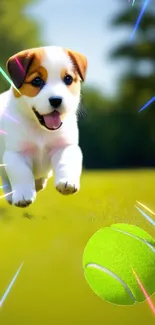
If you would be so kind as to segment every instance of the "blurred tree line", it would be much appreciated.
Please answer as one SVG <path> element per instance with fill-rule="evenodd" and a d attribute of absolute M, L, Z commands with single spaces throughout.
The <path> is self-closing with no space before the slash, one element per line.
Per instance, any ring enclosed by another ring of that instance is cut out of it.
<path fill-rule="evenodd" d="M 132 42 L 126 41 L 126 44 L 119 45 L 111 54 L 111 59 L 115 61 L 119 59 L 127 60 L 126 71 L 120 77 L 120 81 L 116 98 L 110 99 L 100 93 L 97 89 L 83 88 L 83 98 L 79 114 L 80 142 L 84 155 L 84 165 L 86 169 L 119 168 L 127 168 L 155 166 L 155 129 L 154 125 L 155 113 L 155 103 L 152 103 L 150 107 L 139 114 L 138 111 L 151 97 L 155 96 L 155 7 L 150 3 L 141 21 L 140 25 Z M 34 1 L 32 0 L 0 0 L 0 40 L 1 48 L 0 65 L 5 71 L 5 62 L 10 56 L 19 51 L 28 48 L 39 46 L 43 43 L 40 38 L 39 27 L 35 21 L 25 14 L 25 8 Z M 133 6 L 126 3 L 123 10 L 121 9 L 119 15 L 113 19 L 111 23 L 113 28 L 122 27 L 128 27 L 132 30 L 139 14 L 142 1 L 140 0 Z M 0 76 L 0 92 L 4 91 L 9 88 L 7 81 Z M 124 0 L 119 0 L 122 5 Z"/>
<path fill-rule="evenodd" d="M 105 98 L 100 94 L 91 89 L 83 91 L 83 97 L 84 105 L 88 112 L 86 118 L 80 120 L 80 143 L 84 153 L 84 166 L 87 168 L 114 168 L 155 167 L 155 102 L 150 105 L 147 109 L 139 113 L 139 109 L 155 95 L 155 8 L 154 4 L 150 2 L 136 32 L 134 39 L 130 42 L 130 35 L 141 10 L 144 1 L 140 0 L 136 1 L 134 6 L 128 3 L 124 3 L 124 0 L 120 0 L 121 6 L 119 15 L 113 18 L 111 25 L 115 28 L 128 28 L 129 32 L 129 37 L 124 44 L 118 45 L 111 54 L 111 60 L 115 60 L 116 64 L 118 59 L 126 60 L 126 69 L 120 76 L 118 89 L 116 98 L 111 101 Z"/>
<path fill-rule="evenodd" d="M 25 10 L 29 4 L 31 4 L 33 0 L 0 0 L 0 65 L 6 72 L 6 62 L 9 57 L 17 52 L 22 50 L 40 45 L 39 29 L 35 21 L 27 15 L 25 14 Z M 8 82 L 0 75 L 0 93 L 8 89 Z"/>

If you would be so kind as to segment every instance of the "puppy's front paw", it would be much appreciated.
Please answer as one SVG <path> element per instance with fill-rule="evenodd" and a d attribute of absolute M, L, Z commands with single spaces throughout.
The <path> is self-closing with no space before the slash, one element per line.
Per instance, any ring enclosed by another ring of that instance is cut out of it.
<path fill-rule="evenodd" d="M 72 182 L 65 180 L 60 180 L 56 185 L 57 192 L 58 190 L 61 194 L 66 195 L 74 194 L 75 193 L 79 190 L 80 186 L 79 182 Z"/>
<path fill-rule="evenodd" d="M 36 197 L 36 191 L 33 189 L 27 186 L 17 186 L 19 187 L 15 189 L 12 198 L 12 204 L 18 207 L 19 207 L 23 208 L 28 206 L 33 203 Z"/>

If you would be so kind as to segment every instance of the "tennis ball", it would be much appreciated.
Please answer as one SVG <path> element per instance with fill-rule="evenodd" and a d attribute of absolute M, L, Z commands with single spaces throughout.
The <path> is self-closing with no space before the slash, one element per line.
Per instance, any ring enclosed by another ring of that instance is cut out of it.
<path fill-rule="evenodd" d="M 113 225 L 99 230 L 90 238 L 85 248 L 83 256 L 83 265 L 85 278 L 93 291 L 101 298 L 114 304 L 123 305 L 132 305 L 137 302 L 141 302 L 145 300 L 145 297 L 137 281 L 133 271 L 134 270 L 149 296 L 151 296 L 155 291 L 155 240 L 146 232 L 142 229 L 136 226 L 127 224 L 115 224 Z"/>

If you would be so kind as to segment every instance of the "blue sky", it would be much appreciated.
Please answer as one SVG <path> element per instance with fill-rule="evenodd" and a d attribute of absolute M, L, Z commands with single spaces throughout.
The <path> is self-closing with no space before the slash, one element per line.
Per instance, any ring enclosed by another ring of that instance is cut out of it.
<path fill-rule="evenodd" d="M 127 0 L 56 0 L 42 0 L 29 9 L 29 11 L 38 22 L 39 22 L 44 45 L 58 45 L 70 48 L 79 51 L 87 56 L 89 65 L 88 67 L 87 80 L 87 85 L 99 86 L 102 92 L 111 94 L 115 91 L 118 78 L 123 68 L 123 64 L 116 62 L 111 62 L 109 59 L 109 51 L 116 45 L 124 40 L 128 40 L 130 35 L 130 31 L 123 29 L 117 29 L 110 27 L 110 21 L 114 15 L 122 9 L 122 6 L 132 6 Z"/>

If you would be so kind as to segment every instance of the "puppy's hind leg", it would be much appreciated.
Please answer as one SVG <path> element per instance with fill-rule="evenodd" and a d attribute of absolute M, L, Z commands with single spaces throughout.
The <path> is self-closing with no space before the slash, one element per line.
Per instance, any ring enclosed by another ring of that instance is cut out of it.
<path fill-rule="evenodd" d="M 44 190 L 47 185 L 48 180 L 53 176 L 53 172 L 51 169 L 50 171 L 47 175 L 46 177 L 43 177 L 39 179 L 35 180 L 35 187 L 37 192 L 42 191 L 40 190 Z"/>
<path fill-rule="evenodd" d="M 37 192 L 42 191 L 40 190 L 44 190 L 45 186 L 46 187 L 48 179 L 46 178 L 41 178 L 36 180 L 35 181 L 35 187 Z"/>

